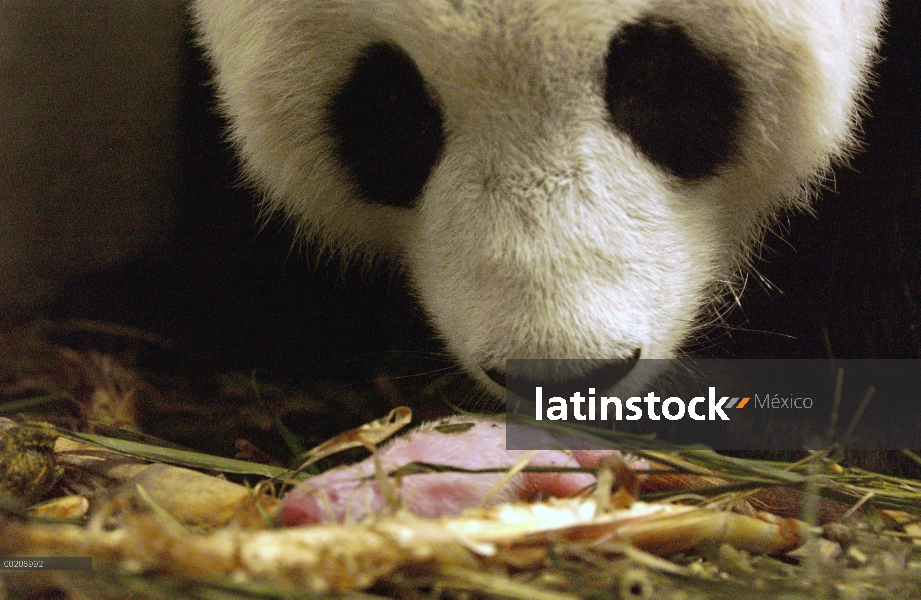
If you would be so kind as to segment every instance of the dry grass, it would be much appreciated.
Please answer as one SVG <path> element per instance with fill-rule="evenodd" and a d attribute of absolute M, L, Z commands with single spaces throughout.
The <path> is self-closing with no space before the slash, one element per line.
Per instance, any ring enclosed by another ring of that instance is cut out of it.
<path fill-rule="evenodd" d="M 912 515 L 921 515 L 921 482 L 837 465 L 833 456 L 813 455 L 795 464 L 728 457 L 706 450 L 636 451 L 658 465 L 664 479 L 681 476 L 690 488 L 645 492 L 641 500 L 700 506 L 747 505 L 795 514 L 816 523 L 832 514 L 837 520 L 805 536 L 805 547 L 783 556 L 753 556 L 722 543 L 723 537 L 659 558 L 613 535 L 574 536 L 550 522 L 494 545 L 492 555 L 446 534 L 447 524 L 417 520 L 400 523 L 400 536 L 392 533 L 393 520 L 312 531 L 314 562 L 291 563 L 307 542 L 273 526 L 273 515 L 294 458 L 305 448 L 383 413 L 413 393 L 384 378 L 362 390 L 321 381 L 299 386 L 263 382 L 249 375 L 208 371 L 208 367 L 148 359 L 170 351 L 169 344 L 148 334 L 101 324 L 36 322 L 7 327 L 0 334 L 0 414 L 10 417 L 0 424 L 2 479 L 0 483 L 0 555 L 16 555 L 17 550 L 92 554 L 94 570 L 1 575 L 0 598 L 288 598 L 321 596 L 439 598 L 866 598 L 921 597 L 921 535 Z M 242 560 L 243 548 L 276 549 L 280 559 L 262 571 Z M 29 507 L 46 498 L 58 501 L 37 509 Z M 308 429 L 315 437 L 295 435 Z M 343 423 L 344 411 L 355 421 Z"/>

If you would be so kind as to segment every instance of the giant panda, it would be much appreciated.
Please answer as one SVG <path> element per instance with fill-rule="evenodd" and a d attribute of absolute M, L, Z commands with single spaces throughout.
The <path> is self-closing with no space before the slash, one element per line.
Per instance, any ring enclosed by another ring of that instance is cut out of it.
<path fill-rule="evenodd" d="M 385 1 L 195 0 L 192 9 L 234 143 L 250 180 L 262 190 L 268 209 L 280 212 L 304 235 L 353 259 L 396 258 L 435 328 L 457 360 L 490 393 L 501 394 L 506 358 L 675 358 L 739 296 L 760 243 L 786 210 L 807 210 L 815 187 L 828 184 L 829 169 L 855 151 L 884 9 L 877 0 L 593 0 L 560 2 L 531 0 L 417 0 Z"/>
<path fill-rule="evenodd" d="M 0 90 L 3 193 L 0 197 L 0 317 L 47 295 L 75 273 L 97 270 L 138 252 L 161 271 L 103 284 L 64 298 L 64 316 L 115 319 L 164 330 L 169 336 L 223 347 L 246 367 L 255 357 L 271 366 L 290 358 L 323 374 L 364 351 L 363 346 L 418 327 L 403 322 L 375 329 L 403 310 L 402 300 L 393 301 L 377 287 L 368 289 L 368 300 L 356 301 L 368 286 L 339 286 L 337 274 L 315 279 L 311 267 L 292 273 L 289 267 L 317 250 L 289 252 L 290 234 L 280 235 L 274 258 L 260 248 L 251 253 L 247 240 L 267 236 L 226 222 L 246 223 L 253 202 L 228 175 L 226 183 L 211 175 L 234 169 L 200 163 L 222 145 L 195 130 L 213 118 L 203 80 L 210 78 L 203 65 L 186 71 L 191 47 L 182 48 L 180 37 L 192 35 L 184 0 L 131 4 L 66 0 L 42 10 L 26 0 L 0 2 Z M 830 176 L 812 176 L 820 195 L 809 205 L 809 176 L 774 203 L 795 207 L 756 219 L 743 253 L 702 291 L 674 285 L 690 303 L 673 352 L 714 353 L 721 357 L 921 356 L 921 298 L 918 157 L 921 153 L 917 32 L 921 11 L 909 0 L 888 1 L 879 58 L 848 97 L 866 92 L 866 111 L 849 101 L 864 118 L 831 154 L 837 166 Z M 375 211 L 395 216 L 371 223 L 380 240 L 362 240 L 292 210 L 266 211 L 289 219 L 291 228 L 359 263 L 366 257 L 396 256 L 421 288 L 424 279 L 397 240 L 421 250 L 417 236 L 400 236 L 383 226 L 419 214 L 431 184 L 409 210 L 366 201 L 343 159 L 317 161 L 339 171 L 340 178 L 318 179 L 325 185 L 339 185 L 340 194 L 309 194 L 341 227 Z M 804 60 L 823 56 L 828 65 L 844 55 L 849 45 L 829 42 L 835 53 L 818 52 L 818 42 L 856 35 L 839 29 L 862 21 L 830 21 L 836 13 L 822 5 L 807 13 L 791 13 L 791 5 L 730 3 L 725 13 L 742 19 L 732 26 L 708 18 L 700 23 L 718 47 L 722 33 L 742 24 L 758 33 L 751 42 L 785 31 L 816 52 L 785 50 L 800 77 L 817 77 L 813 90 L 832 89 L 817 82 L 832 79 L 847 88 L 850 70 L 810 68 Z M 731 145 L 733 159 L 708 174 L 685 178 L 647 159 L 640 144 L 629 141 L 641 127 L 617 138 L 634 150 L 626 157 L 671 179 L 674 194 L 711 189 L 742 163 L 738 134 Z M 653 22 L 675 32 L 675 17 L 667 18 L 668 4 L 637 2 L 631 32 Z M 265 192 L 268 207 L 291 206 L 293 201 L 259 174 L 247 159 L 249 178 Z M 431 293 L 419 294 L 458 356 L 469 354 L 444 324 Z M 488 315 L 458 296 L 453 307 L 470 306 L 481 327 L 501 325 L 502 310 Z M 703 55 L 737 69 L 747 55 L 729 48 Z M 508 304 L 529 314 L 516 327 L 538 326 L 540 314 L 509 294 Z M 595 73 L 597 111 L 605 112 L 603 55 Z M 219 60 L 214 60 L 228 118 L 235 123 L 229 91 L 223 88 Z M 335 63 L 340 84 L 352 76 L 358 61 Z M 484 376 L 477 357 L 464 361 L 490 391 L 498 390 Z M 639 254 L 669 256 L 658 246 L 624 245 Z M 188 232 L 218 232 L 207 241 L 178 239 Z M 578 288 L 571 286 L 552 297 L 573 304 Z M 362 20 L 353 16 L 336 24 L 343 36 Z M 749 83 L 745 92 L 759 98 L 773 88 Z M 721 241 L 746 237 L 728 225 L 719 234 Z M 291 2 L 284 10 L 319 8 L 330 4 Z M 204 47 L 217 46 L 218 32 L 209 35 L 202 19 Z M 635 105 L 650 104 L 652 116 L 663 109 L 638 94 Z M 446 164 L 450 139 L 441 148 L 437 170 Z M 192 249 L 177 267 L 169 255 Z M 668 298 L 656 296 L 647 303 L 665 309 Z M 252 53 L 254 71 L 270 58 Z M 437 101 L 440 93 L 428 82 L 425 95 Z M 781 108 L 778 119 L 789 125 L 791 112 Z M 244 129 L 238 129 L 237 148 L 246 146 Z M 526 331 L 506 344 L 526 344 Z M 693 241 L 707 247 L 708 229 Z M 334 340 L 302 352 L 313 340 Z M 203 3 L 193 11 L 200 19 L 209 7 Z M 412 161 L 413 153 L 383 153 Z M 293 92 L 305 83 L 297 78 L 288 87 Z M 759 50 L 754 58 L 768 60 L 773 55 Z M 759 244 L 759 226 L 764 226 L 766 243 Z M 608 29 L 612 43 L 621 25 Z M 797 24 L 784 28 L 779 20 L 788 18 Z M 776 183 L 764 172 L 759 183 Z M 702 49 L 705 39 L 687 38 Z M 845 147 L 856 155 L 840 160 Z M 863 47 L 874 41 L 860 33 Z M 566 342 L 545 336 L 545 344 Z M 608 118 L 608 133 L 619 128 Z M 626 39 L 636 49 L 638 36 Z"/>
<path fill-rule="evenodd" d="M 141 325 L 159 324 L 170 302 L 188 312 L 178 334 L 210 343 L 225 329 L 243 328 L 232 344 L 263 339 L 258 353 L 272 362 L 308 337 L 302 331 L 327 320 L 304 296 L 341 295 L 321 284 L 306 293 L 274 290 L 303 320 L 272 325 L 263 315 L 279 305 L 250 293 L 281 278 L 263 262 L 242 270 L 221 244 L 183 240 L 181 231 L 212 230 L 230 247 L 254 234 L 220 223 L 235 209 L 200 158 L 214 151 L 197 129 L 212 112 L 188 108 L 204 74 L 186 61 L 202 47 L 209 61 L 226 129 L 267 215 L 281 215 L 298 239 L 371 269 L 397 264 L 446 345 L 488 396 L 501 395 L 504 359 L 517 357 L 658 358 L 716 350 L 730 356 L 921 356 L 921 188 L 917 26 L 921 17 L 914 1 L 807 0 L 410 1 L 169 0 L 147 3 L 61 1 L 40 9 L 27 0 L 0 0 L 0 139 L 6 151 L 0 157 L 0 318 L 51 294 L 63 280 L 140 253 L 168 275 L 138 278 L 149 316 Z M 508 465 L 500 429 L 480 421 L 471 438 L 425 440 L 438 429 L 430 425 L 388 448 L 410 448 L 424 458 L 466 456 L 477 466 Z M 129 288 L 103 281 L 101 288 L 77 288 L 78 305 L 118 309 Z M 184 272 L 212 302 L 192 303 L 173 272 Z M 215 321 L 215 312 L 253 295 L 230 320 Z M 322 325 L 336 347 L 355 332 Z M 305 497 L 294 493 L 286 504 L 289 515 L 304 510 Z M 193 248 L 178 264 L 160 253 Z M 279 263 L 299 261 L 283 241 Z M 432 494 L 428 506 L 445 506 L 443 495 Z M 207 208 L 176 207 L 206 198 Z M 197 38 L 197 48 L 183 47 L 183 35 Z M 193 321 L 199 335 L 183 335 Z"/>

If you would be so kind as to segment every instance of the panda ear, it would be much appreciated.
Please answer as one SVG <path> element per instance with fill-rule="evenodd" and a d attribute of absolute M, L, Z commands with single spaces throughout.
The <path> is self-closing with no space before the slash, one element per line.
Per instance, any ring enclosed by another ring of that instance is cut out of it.
<path fill-rule="evenodd" d="M 368 202 L 410 209 L 419 195 L 438 159 L 444 142 L 441 112 L 418 70 L 409 57 L 394 44 L 373 44 L 365 49 L 355 62 L 347 80 L 333 95 L 327 108 L 327 132 L 334 141 L 333 149 L 336 159 L 350 176 L 361 198 Z"/>
<path fill-rule="evenodd" d="M 636 146 L 655 164 L 685 179 L 699 179 L 713 174 L 716 168 L 732 158 L 743 107 L 741 84 L 725 61 L 698 48 L 679 26 L 647 21 L 625 26 L 610 42 L 606 59 L 605 99 L 612 124 L 631 137 Z"/>

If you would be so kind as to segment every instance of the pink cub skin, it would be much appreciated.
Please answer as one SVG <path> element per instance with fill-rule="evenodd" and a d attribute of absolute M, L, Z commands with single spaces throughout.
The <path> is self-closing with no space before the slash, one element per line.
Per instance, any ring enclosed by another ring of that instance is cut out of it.
<path fill-rule="evenodd" d="M 594 484 L 595 475 L 587 473 L 518 473 L 499 490 L 491 494 L 495 485 L 504 477 L 504 473 L 469 473 L 443 472 L 405 475 L 398 482 L 400 496 L 406 509 L 416 515 L 429 518 L 459 514 L 463 509 L 506 502 L 535 500 L 545 496 L 569 497 Z M 466 469 L 509 468 L 517 464 L 526 451 L 506 449 L 506 425 L 504 421 L 467 417 L 455 417 L 424 424 L 403 437 L 395 439 L 379 450 L 379 459 L 385 473 L 412 462 L 436 463 Z M 374 458 L 370 457 L 360 463 L 326 472 L 302 483 L 288 494 L 281 509 L 280 522 L 286 526 L 330 522 L 358 522 L 382 508 L 387 504 L 374 475 Z M 603 456 L 620 454 L 612 450 L 540 450 L 531 458 L 529 466 L 552 467 L 596 467 Z M 452 426 L 453 432 L 439 431 L 443 426 Z M 470 424 L 469 429 L 457 430 L 460 424 Z M 556 442 L 559 447 L 567 447 L 564 442 Z M 634 464 L 634 468 L 643 468 L 643 464 Z"/>

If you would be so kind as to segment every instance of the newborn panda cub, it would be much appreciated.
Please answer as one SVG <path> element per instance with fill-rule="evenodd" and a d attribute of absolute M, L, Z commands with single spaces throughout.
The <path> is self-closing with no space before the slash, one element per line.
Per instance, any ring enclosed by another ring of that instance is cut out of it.
<path fill-rule="evenodd" d="M 203 44 L 214 67 L 219 95 L 249 176 L 265 190 L 267 203 L 300 224 L 302 232 L 348 255 L 395 258 L 403 265 L 426 312 L 456 358 L 490 393 L 501 395 L 507 358 L 669 359 L 715 314 L 741 276 L 772 220 L 782 209 L 807 206 L 810 189 L 851 149 L 882 10 L 878 0 L 315 0 L 195 0 L 194 11 Z M 459 440 L 416 433 L 430 461 Z M 503 427 L 480 421 L 473 445 L 504 435 Z M 642 374 L 621 367 L 622 385 L 642 385 Z M 486 444 L 476 452 L 505 453 L 503 444 Z M 349 477 L 337 471 L 336 486 Z M 454 490 L 468 484 L 459 475 Z M 505 460 L 483 457 L 489 465 Z"/>

